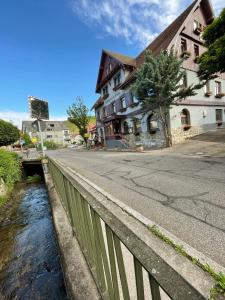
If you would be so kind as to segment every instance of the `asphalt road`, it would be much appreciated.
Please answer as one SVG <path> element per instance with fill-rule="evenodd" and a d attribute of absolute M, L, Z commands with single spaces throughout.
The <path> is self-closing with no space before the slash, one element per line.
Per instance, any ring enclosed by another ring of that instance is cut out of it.
<path fill-rule="evenodd" d="M 155 151 L 147 153 L 111 152 L 99 151 L 78 151 L 73 149 L 53 151 L 49 151 L 48 155 L 58 159 L 125 203 L 156 223 L 168 230 L 179 238 L 225 267 L 225 158 L 221 157 L 205 157 L 202 153 L 196 154 L 195 149 L 188 144 L 188 151 L 181 151 L 182 147 L 173 150 Z M 204 149 L 207 150 L 207 145 L 204 141 Z"/>

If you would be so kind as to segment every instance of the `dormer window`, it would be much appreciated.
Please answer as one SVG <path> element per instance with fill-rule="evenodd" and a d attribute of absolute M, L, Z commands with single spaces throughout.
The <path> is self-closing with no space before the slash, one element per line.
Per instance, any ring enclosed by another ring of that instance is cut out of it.
<path fill-rule="evenodd" d="M 121 73 L 118 73 L 114 78 L 114 87 L 118 86 L 121 82 Z"/>

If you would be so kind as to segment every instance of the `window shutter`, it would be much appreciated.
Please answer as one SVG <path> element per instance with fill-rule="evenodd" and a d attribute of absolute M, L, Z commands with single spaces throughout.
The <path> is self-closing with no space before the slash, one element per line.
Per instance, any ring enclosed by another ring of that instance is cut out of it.
<path fill-rule="evenodd" d="M 119 112 L 122 107 L 121 104 L 121 99 L 117 99 L 115 102 L 115 106 L 116 112 Z"/>
<path fill-rule="evenodd" d="M 127 107 L 129 107 L 133 102 L 133 96 L 131 92 L 127 92 L 125 95 L 125 99 Z"/>

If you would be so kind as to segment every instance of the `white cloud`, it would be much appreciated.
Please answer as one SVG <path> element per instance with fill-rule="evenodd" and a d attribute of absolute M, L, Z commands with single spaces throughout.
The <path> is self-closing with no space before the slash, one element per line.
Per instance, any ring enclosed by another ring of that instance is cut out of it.
<path fill-rule="evenodd" d="M 72 0 L 72 7 L 75 13 L 87 24 L 91 26 L 96 26 L 97 29 L 109 35 L 116 37 L 121 37 L 125 39 L 128 44 L 136 44 L 140 47 L 145 46 L 180 13 L 185 6 L 184 1 L 180 0 L 111 0 Z"/>
<path fill-rule="evenodd" d="M 187 6 L 191 4 L 192 0 L 71 0 L 73 10 L 82 20 L 84 22 L 90 26 L 95 27 L 100 33 L 104 33 L 111 36 L 124 38 L 128 44 L 136 44 L 139 48 L 143 48 L 145 46 L 178 16 Z M 213 0 L 212 3 L 217 15 L 224 5 L 224 0 Z"/>
<path fill-rule="evenodd" d="M 25 120 L 33 120 L 28 116 L 30 115 L 26 112 L 7 111 L 6 111 L 0 111 L 0 119 L 10 122 L 16 126 L 21 129 L 22 127 L 22 121 Z M 62 121 L 67 119 L 67 116 L 50 116 L 50 120 L 58 121 Z"/>

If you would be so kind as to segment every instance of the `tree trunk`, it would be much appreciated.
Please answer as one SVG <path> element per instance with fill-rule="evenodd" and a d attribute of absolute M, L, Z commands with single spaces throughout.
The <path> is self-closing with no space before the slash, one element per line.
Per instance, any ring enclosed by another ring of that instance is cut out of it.
<path fill-rule="evenodd" d="M 159 112 L 162 123 L 164 135 L 166 143 L 166 147 L 171 147 L 172 145 L 171 137 L 170 134 L 167 122 L 166 116 L 164 111 L 163 111 L 161 106 L 159 106 Z"/>

